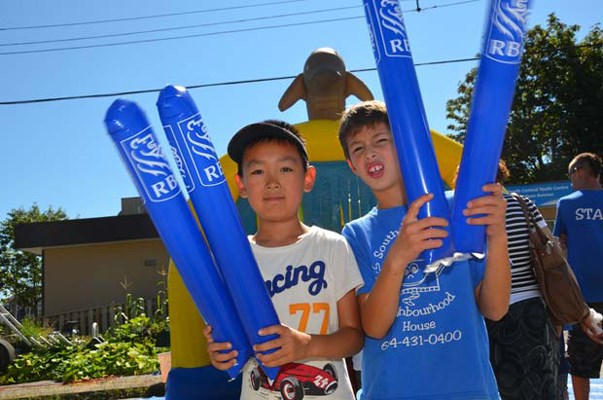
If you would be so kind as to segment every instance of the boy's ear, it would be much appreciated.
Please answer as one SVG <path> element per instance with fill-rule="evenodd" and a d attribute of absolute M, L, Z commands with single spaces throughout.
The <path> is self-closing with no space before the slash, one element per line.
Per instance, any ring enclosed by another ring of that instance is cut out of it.
<path fill-rule="evenodd" d="M 312 189 L 314 185 L 316 177 L 316 172 L 317 172 L 315 167 L 311 165 L 309 165 L 305 173 L 304 182 L 304 192 L 310 192 Z"/>
<path fill-rule="evenodd" d="M 353 173 L 357 175 L 357 173 L 356 169 L 352 163 L 350 159 L 346 159 L 346 162 L 349 167 Z"/>
<path fill-rule="evenodd" d="M 242 198 L 247 198 L 247 191 L 244 183 L 242 178 L 239 174 L 235 174 L 235 182 L 237 186 L 239 192 L 239 196 Z"/>

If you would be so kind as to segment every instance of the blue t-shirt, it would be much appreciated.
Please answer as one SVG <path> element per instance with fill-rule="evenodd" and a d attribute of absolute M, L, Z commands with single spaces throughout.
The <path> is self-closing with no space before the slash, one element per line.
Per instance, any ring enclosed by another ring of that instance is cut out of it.
<path fill-rule="evenodd" d="M 389 332 L 383 339 L 365 338 L 362 369 L 363 399 L 369 400 L 434 399 L 458 400 L 481 399 L 499 399 L 496 383 L 489 361 L 488 339 L 483 317 L 477 307 L 473 289 L 482 281 L 485 266 L 483 261 L 470 261 L 456 262 L 451 266 L 427 275 L 423 273 L 424 261 L 416 260 L 407 266 L 400 298 L 398 314 Z M 362 218 L 346 224 L 342 232 L 349 242 L 354 252 L 365 283 L 357 294 L 370 293 L 389 249 L 398 234 L 400 225 L 408 207 L 397 207 L 391 209 L 379 210 L 375 208 Z"/>
<path fill-rule="evenodd" d="M 584 190 L 574 192 L 559 199 L 557 207 L 557 215 L 554 230 L 554 236 L 567 235 L 568 260 L 574 272 L 586 302 L 603 302 L 603 190 Z"/>

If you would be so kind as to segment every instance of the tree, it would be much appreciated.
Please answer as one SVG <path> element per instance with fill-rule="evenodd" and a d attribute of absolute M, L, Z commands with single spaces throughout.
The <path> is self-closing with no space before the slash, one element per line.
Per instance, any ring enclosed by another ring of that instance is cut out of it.
<path fill-rule="evenodd" d="M 28 211 L 22 208 L 10 210 L 6 219 L 0 223 L 0 295 L 9 296 L 20 307 L 31 310 L 35 316 L 42 298 L 42 273 L 41 256 L 17 250 L 14 246 L 15 230 L 16 225 L 24 223 L 55 221 L 68 219 L 66 214 L 61 208 L 54 210 L 51 206 L 43 213 L 35 203 Z"/>
<path fill-rule="evenodd" d="M 525 42 L 525 48 L 502 152 L 502 157 L 507 161 L 513 183 L 530 183 L 538 181 L 565 180 L 569 161 L 578 153 L 588 151 L 603 154 L 603 70 L 603 32 L 599 23 L 578 43 L 575 35 L 581 28 L 576 25 L 569 26 L 562 23 L 554 14 L 550 14 L 545 28 L 538 25 L 528 31 Z M 447 117 L 454 122 L 447 127 L 454 132 L 453 139 L 463 142 L 465 135 L 477 70 L 473 68 L 466 76 L 457 89 L 459 96 L 447 102 Z"/>

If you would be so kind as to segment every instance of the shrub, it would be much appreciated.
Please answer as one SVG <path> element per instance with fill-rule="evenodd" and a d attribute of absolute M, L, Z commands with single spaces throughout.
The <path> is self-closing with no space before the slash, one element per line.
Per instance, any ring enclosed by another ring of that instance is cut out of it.
<path fill-rule="evenodd" d="M 168 349 L 155 347 L 155 336 L 158 330 L 163 329 L 162 323 L 153 322 L 143 314 L 129 320 L 111 330 L 106 336 L 105 341 L 87 343 L 81 340 L 73 340 L 72 345 L 60 344 L 39 348 L 35 348 L 29 353 L 20 355 L 9 367 L 6 374 L 0 377 L 0 384 L 20 383 L 44 380 L 52 380 L 66 383 L 76 381 L 118 375 L 136 375 L 152 373 L 159 369 L 157 354 Z"/>

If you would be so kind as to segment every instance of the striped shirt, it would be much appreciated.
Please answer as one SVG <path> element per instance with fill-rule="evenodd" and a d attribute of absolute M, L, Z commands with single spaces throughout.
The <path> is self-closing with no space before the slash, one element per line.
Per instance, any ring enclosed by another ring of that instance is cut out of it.
<path fill-rule="evenodd" d="M 529 235 L 528 224 L 522 211 L 521 205 L 512 195 L 504 194 L 504 197 L 507 202 L 506 221 L 506 227 L 508 238 L 508 250 L 511 263 L 511 296 L 510 303 L 512 304 L 516 302 L 540 296 L 536 279 L 533 271 L 529 249 Z M 528 210 L 532 215 L 535 222 L 540 226 L 546 226 L 546 222 L 533 202 L 525 196 L 520 196 L 526 201 Z"/>

